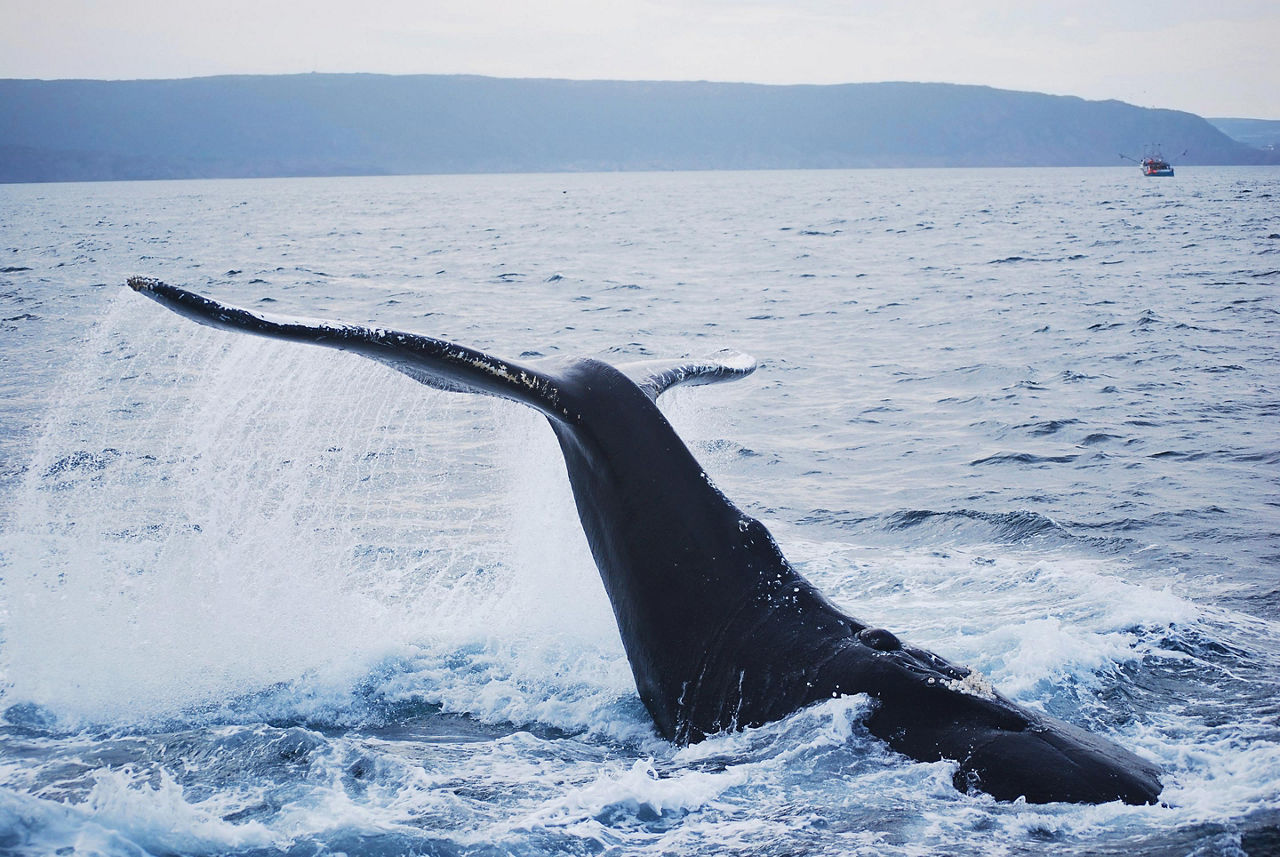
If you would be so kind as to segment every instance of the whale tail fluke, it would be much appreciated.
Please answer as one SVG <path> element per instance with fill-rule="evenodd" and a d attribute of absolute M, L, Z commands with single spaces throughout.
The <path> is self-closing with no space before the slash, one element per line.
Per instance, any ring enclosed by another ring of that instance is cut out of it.
<path fill-rule="evenodd" d="M 561 389 L 565 370 L 582 361 L 576 358 L 543 358 L 522 363 L 506 360 L 469 347 L 413 333 L 317 320 L 280 317 L 227 305 L 152 278 L 133 276 L 126 281 L 129 287 L 185 317 L 208 326 L 273 338 L 314 344 L 356 353 L 383 363 L 428 386 L 448 391 L 476 393 L 511 399 L 535 408 L 553 420 L 573 422 L 580 416 L 572 412 Z M 618 367 L 651 399 L 677 385 L 706 384 L 746 377 L 757 367 L 753 358 L 735 351 L 723 351 L 705 359 L 660 360 L 631 363 Z"/>
<path fill-rule="evenodd" d="M 679 385 L 702 385 L 739 379 L 753 373 L 757 367 L 756 359 L 738 351 L 726 349 L 702 359 L 656 360 L 620 364 L 616 367 L 637 384 L 651 399 L 655 399 L 665 391 Z"/>

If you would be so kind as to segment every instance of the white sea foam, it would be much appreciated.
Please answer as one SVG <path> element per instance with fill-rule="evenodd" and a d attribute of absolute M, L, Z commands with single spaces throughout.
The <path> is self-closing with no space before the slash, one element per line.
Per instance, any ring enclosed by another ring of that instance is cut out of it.
<path fill-rule="evenodd" d="M 0 787 L 0 824 L 4 828 L 23 831 L 24 853 L 128 854 L 153 853 L 215 854 L 242 849 L 275 847 L 284 843 L 279 835 L 259 822 L 231 823 L 219 817 L 230 796 L 220 793 L 205 801 L 192 803 L 164 769 L 154 775 L 127 768 L 94 771 L 92 788 L 84 800 L 68 804 L 14 793 Z"/>
<path fill-rule="evenodd" d="M 635 814 L 661 815 L 665 813 L 682 812 L 707 807 L 727 790 L 743 784 L 747 779 L 746 771 L 738 766 L 719 773 L 685 771 L 663 777 L 659 776 L 651 760 L 637 760 L 627 770 L 606 772 L 589 785 L 569 791 L 552 807 L 547 807 L 528 819 L 527 823 L 546 825 L 575 821 L 583 817 L 598 817 L 608 809 L 617 808 Z"/>

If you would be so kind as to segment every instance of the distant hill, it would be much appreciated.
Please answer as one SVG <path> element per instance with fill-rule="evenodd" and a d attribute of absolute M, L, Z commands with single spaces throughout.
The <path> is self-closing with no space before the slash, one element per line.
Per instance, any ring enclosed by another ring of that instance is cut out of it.
<path fill-rule="evenodd" d="M 1234 140 L 1259 149 L 1280 150 L 1280 120 L 1266 120 L 1242 118 L 1210 118 L 1209 122 Z"/>
<path fill-rule="evenodd" d="M 957 166 L 1045 166 L 1112 165 L 1157 140 L 1179 165 L 1277 163 L 1280 158 L 1232 139 L 1200 117 L 1177 111 L 1139 108 L 1125 103 L 945 84 L 891 83 L 814 86 L 776 86 L 697 82 L 631 82 L 344 74 L 309 74 L 125 81 L 63 80 L 0 80 L 0 182 L 171 178 L 535 171 Z"/>

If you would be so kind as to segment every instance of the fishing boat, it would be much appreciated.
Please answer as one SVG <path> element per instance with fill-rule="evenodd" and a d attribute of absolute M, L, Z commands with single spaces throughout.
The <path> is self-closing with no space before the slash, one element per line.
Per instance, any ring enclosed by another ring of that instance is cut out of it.
<path fill-rule="evenodd" d="M 1147 146 L 1141 160 L 1121 153 L 1120 158 L 1139 164 L 1142 174 L 1149 177 L 1158 176 L 1174 176 L 1174 170 L 1171 164 L 1160 153 L 1158 145 Z M 1182 154 L 1186 154 L 1185 150 Z"/>

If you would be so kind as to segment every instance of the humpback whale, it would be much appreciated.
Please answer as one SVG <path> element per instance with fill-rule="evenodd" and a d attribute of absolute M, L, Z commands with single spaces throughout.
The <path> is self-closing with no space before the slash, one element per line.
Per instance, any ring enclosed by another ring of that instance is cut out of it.
<path fill-rule="evenodd" d="M 638 693 L 661 735 L 674 742 L 689 743 L 720 732 L 766 724 L 819 700 L 864 693 L 874 701 L 864 727 L 895 750 L 916 760 L 955 762 L 954 784 L 962 791 L 982 791 L 999 800 L 1154 803 L 1161 791 L 1158 768 L 1111 741 L 1010 701 L 979 675 L 841 612 L 790 565 L 763 524 L 742 512 L 716 488 L 657 407 L 656 397 L 673 386 L 733 380 L 755 371 L 753 359 L 727 352 L 702 360 L 651 361 L 616 367 L 592 358 L 543 358 L 520 363 L 415 333 L 272 316 L 223 304 L 151 278 L 131 277 L 128 286 L 185 317 L 217 328 L 330 347 L 376 360 L 433 388 L 501 397 L 533 407 L 547 417 L 563 455 L 580 519 L 613 610 Z"/>

